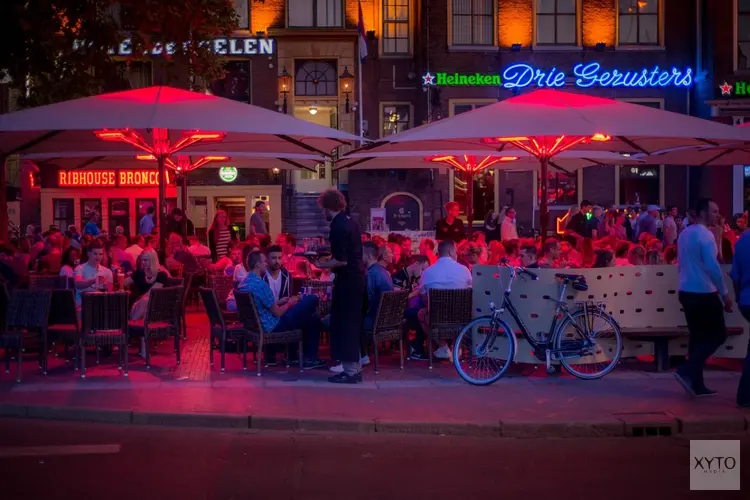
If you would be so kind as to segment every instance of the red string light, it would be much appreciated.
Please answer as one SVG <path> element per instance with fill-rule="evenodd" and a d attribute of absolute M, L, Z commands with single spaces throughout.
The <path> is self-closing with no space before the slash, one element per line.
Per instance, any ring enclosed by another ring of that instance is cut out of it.
<path fill-rule="evenodd" d="M 550 158 L 579 144 L 593 142 L 605 142 L 611 140 L 611 136 L 601 133 L 597 133 L 592 136 L 567 136 L 563 135 L 556 137 L 552 136 L 530 137 L 510 137 L 488 138 L 481 139 L 483 143 L 488 144 L 509 143 L 522 150 L 538 158 L 546 157 Z"/>
<path fill-rule="evenodd" d="M 498 163 L 511 162 L 520 159 L 515 156 L 486 156 L 478 160 L 476 156 L 470 155 L 464 155 L 460 157 L 452 155 L 446 155 L 427 158 L 427 161 L 438 163 L 445 163 L 462 172 L 467 172 L 474 174 L 482 171 Z"/>
<path fill-rule="evenodd" d="M 152 136 L 152 140 L 153 144 L 151 145 L 137 132 L 131 129 L 111 130 L 106 129 L 93 132 L 96 137 L 102 140 L 116 142 L 123 142 L 131 145 L 153 156 L 170 156 L 185 148 L 202 141 L 220 141 L 224 139 L 226 133 L 220 132 L 209 132 L 195 131 L 189 132 L 173 144 L 170 143 L 168 130 L 164 129 L 153 129 Z"/>

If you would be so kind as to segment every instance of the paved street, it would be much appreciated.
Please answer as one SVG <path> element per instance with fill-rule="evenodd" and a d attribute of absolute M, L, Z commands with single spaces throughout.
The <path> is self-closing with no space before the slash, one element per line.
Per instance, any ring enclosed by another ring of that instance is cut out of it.
<path fill-rule="evenodd" d="M 688 441 L 678 438 L 535 440 L 491 439 L 463 437 L 293 433 L 135 427 L 40 422 L 6 419 L 0 421 L 0 496 L 4 499 L 169 499 L 381 499 L 568 498 L 604 498 L 610 500 L 698 498 L 715 499 L 748 498 L 740 492 L 689 492 Z M 744 466 L 743 489 L 750 486 L 750 466 Z M 743 456 L 749 457 L 750 437 L 743 442 Z"/>

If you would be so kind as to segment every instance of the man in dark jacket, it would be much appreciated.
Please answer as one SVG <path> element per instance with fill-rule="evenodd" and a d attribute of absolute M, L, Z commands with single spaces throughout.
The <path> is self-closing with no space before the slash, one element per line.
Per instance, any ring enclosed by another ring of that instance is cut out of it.
<path fill-rule="evenodd" d="M 168 232 L 169 234 L 173 233 L 181 235 L 184 241 L 187 241 L 187 237 L 191 236 L 195 234 L 194 224 L 186 217 L 181 209 L 175 207 L 172 212 L 168 222 Z"/>

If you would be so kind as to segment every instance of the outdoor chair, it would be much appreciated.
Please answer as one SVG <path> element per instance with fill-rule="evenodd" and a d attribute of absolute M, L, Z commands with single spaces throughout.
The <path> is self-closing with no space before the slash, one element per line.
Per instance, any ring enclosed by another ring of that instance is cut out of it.
<path fill-rule="evenodd" d="M 243 324 L 239 322 L 227 322 L 223 316 L 214 290 L 202 287 L 200 290 L 200 295 L 209 320 L 210 334 L 210 345 L 209 349 L 210 359 L 210 365 L 213 366 L 214 362 L 215 339 L 219 341 L 219 347 L 221 358 L 221 372 L 225 373 L 225 364 L 226 342 L 228 337 L 242 343 L 243 347 L 243 370 L 247 370 L 247 332 Z"/>
<path fill-rule="evenodd" d="M 187 306 L 194 274 L 189 272 L 184 278 L 182 285 L 182 294 L 180 306 L 180 311 L 179 315 L 182 338 L 186 341 L 187 339 L 187 331 L 186 320 Z"/>
<path fill-rule="evenodd" d="M 41 336 L 42 346 L 39 357 L 39 365 L 46 376 L 47 362 L 46 358 L 47 350 L 47 322 L 52 292 L 47 290 L 14 290 L 10 296 L 6 312 L 4 327 L 3 331 L 0 335 L 0 346 L 5 347 L 6 374 L 10 372 L 10 350 L 14 348 L 18 361 L 17 382 L 21 381 L 23 351 L 24 347 L 24 338 L 28 333 Z"/>
<path fill-rule="evenodd" d="M 183 287 L 184 281 L 185 280 L 181 277 L 168 277 L 167 279 L 167 283 L 164 285 L 167 287 Z"/>
<path fill-rule="evenodd" d="M 454 341 L 460 332 L 472 319 L 472 289 L 430 289 L 428 296 L 428 307 L 429 327 L 427 333 L 429 357 L 429 369 L 433 369 L 433 343 L 441 340 Z"/>
<path fill-rule="evenodd" d="M 399 341 L 400 367 L 403 371 L 404 365 L 404 314 L 407 307 L 409 292 L 405 290 L 403 291 L 394 291 L 384 292 L 381 297 L 374 323 L 373 330 L 364 332 L 365 340 L 362 345 L 367 345 L 372 342 L 374 349 L 374 370 L 375 374 L 379 374 L 378 363 L 379 359 L 378 354 L 378 346 L 380 342 L 389 341 Z"/>
<path fill-rule="evenodd" d="M 134 337 L 141 337 L 145 338 L 146 360 L 146 368 L 151 369 L 149 344 L 151 339 L 164 339 L 174 336 L 177 365 L 181 363 L 180 340 L 180 328 L 179 313 L 182 296 L 182 287 L 163 287 L 161 288 L 152 288 L 149 293 L 149 300 L 146 314 L 144 319 L 136 320 L 130 320 L 128 324 L 129 334 Z"/>
<path fill-rule="evenodd" d="M 30 273 L 29 276 L 29 290 L 56 290 L 72 288 L 72 280 L 66 276 L 52 275 L 48 274 Z"/>
<path fill-rule="evenodd" d="M 328 300 L 328 290 L 332 289 L 333 283 L 331 282 L 312 279 L 308 279 L 303 282 L 303 288 L 309 288 L 312 294 L 322 297 L 318 304 L 318 312 L 321 317 L 322 318 L 329 314 L 330 310 L 330 300 Z"/>
<path fill-rule="evenodd" d="M 226 310 L 226 304 L 229 293 L 234 289 L 233 276 L 226 276 L 222 274 L 210 274 L 208 277 L 208 287 L 215 291 L 222 312 Z"/>
<path fill-rule="evenodd" d="M 235 292 L 235 297 L 240 320 L 247 332 L 248 339 L 255 343 L 256 353 L 256 362 L 257 376 L 261 376 L 261 364 L 264 345 L 277 344 L 284 344 L 286 347 L 286 366 L 289 367 L 289 350 L 288 348 L 290 343 L 298 343 L 300 362 L 300 374 L 302 369 L 302 359 L 303 355 L 302 344 L 302 332 L 300 329 L 278 332 L 265 332 L 260 321 L 254 298 L 251 294 L 243 292 Z"/>
<path fill-rule="evenodd" d="M 182 278 L 183 276 L 184 265 L 177 262 L 172 262 L 167 268 L 172 278 Z"/>
<path fill-rule="evenodd" d="M 52 290 L 51 303 L 48 318 L 48 324 L 47 331 L 49 339 L 52 343 L 59 342 L 64 343 L 66 359 L 68 359 L 68 350 L 70 346 L 74 346 L 74 370 L 78 370 L 78 343 L 80 335 L 79 322 L 76 311 L 75 291 L 71 289 L 66 290 Z M 57 350 L 54 355 L 57 356 Z"/>
<path fill-rule="evenodd" d="M 82 298 L 82 324 L 79 342 L 81 369 L 81 378 L 86 378 L 86 347 L 95 346 L 97 355 L 97 365 L 99 361 L 99 348 L 117 346 L 120 358 L 118 369 L 124 370 L 124 376 L 128 377 L 128 356 L 129 334 L 128 330 L 129 306 L 129 292 L 115 292 L 113 293 L 83 293 Z"/>

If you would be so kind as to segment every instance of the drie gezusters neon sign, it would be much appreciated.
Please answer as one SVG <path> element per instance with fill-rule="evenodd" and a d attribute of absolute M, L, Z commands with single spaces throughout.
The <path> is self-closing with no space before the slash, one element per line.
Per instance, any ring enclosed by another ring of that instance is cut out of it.
<path fill-rule="evenodd" d="M 589 63 L 580 63 L 574 66 L 571 78 L 566 72 L 554 67 L 546 71 L 525 63 L 514 64 L 505 68 L 501 75 L 493 74 L 465 74 L 441 72 L 427 73 L 422 76 L 423 86 L 481 86 L 486 85 L 501 86 L 507 89 L 520 89 L 532 86 L 540 88 L 560 88 L 570 84 L 580 88 L 600 87 L 625 88 L 662 88 L 669 87 L 688 88 L 692 86 L 694 78 L 692 68 L 681 69 L 674 67 L 667 69 L 657 66 L 635 70 L 603 69 L 600 63 L 593 62 Z"/>

